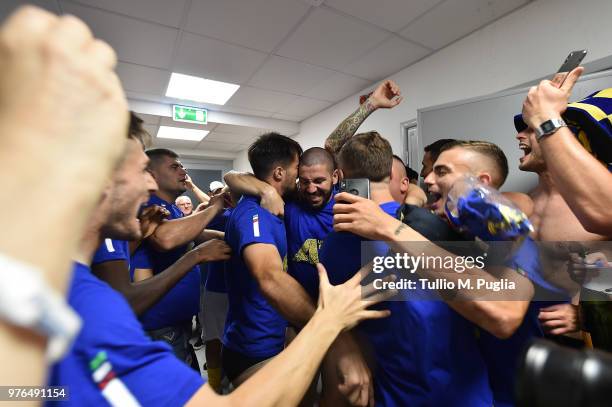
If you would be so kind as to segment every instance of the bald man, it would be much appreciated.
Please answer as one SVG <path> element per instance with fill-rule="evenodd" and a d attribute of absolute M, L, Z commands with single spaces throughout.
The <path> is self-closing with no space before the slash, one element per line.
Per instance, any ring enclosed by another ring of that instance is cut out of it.
<path fill-rule="evenodd" d="M 191 200 L 188 196 L 182 195 L 178 197 L 177 197 L 175 201 L 175 205 L 179 208 L 184 215 L 185 216 L 191 215 L 193 211 L 193 205 Z"/>

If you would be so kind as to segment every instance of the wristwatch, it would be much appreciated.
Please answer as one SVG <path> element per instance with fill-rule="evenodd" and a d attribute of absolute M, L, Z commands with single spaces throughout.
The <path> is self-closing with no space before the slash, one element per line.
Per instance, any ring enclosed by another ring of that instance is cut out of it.
<path fill-rule="evenodd" d="M 567 125 L 562 118 L 554 118 L 543 122 L 540 126 L 535 129 L 537 140 L 540 141 L 544 137 L 552 134 L 556 132 L 559 128 L 563 127 L 567 127 Z"/>

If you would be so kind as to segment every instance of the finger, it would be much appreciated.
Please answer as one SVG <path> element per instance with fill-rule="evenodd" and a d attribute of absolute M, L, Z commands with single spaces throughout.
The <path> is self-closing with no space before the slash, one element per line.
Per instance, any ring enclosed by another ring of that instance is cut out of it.
<path fill-rule="evenodd" d="M 554 335 L 562 335 L 567 333 L 576 332 L 576 330 L 569 327 L 563 327 L 559 328 L 553 329 L 549 331 L 549 334 Z"/>
<path fill-rule="evenodd" d="M 93 35 L 90 29 L 83 21 L 72 15 L 62 15 L 50 29 L 48 37 L 49 41 L 57 42 L 58 44 L 62 44 L 65 49 L 69 52 L 80 50 L 89 45 L 89 44 L 93 39 Z"/>
<path fill-rule="evenodd" d="M 333 207 L 333 212 L 334 214 L 347 213 L 353 212 L 355 209 L 351 204 L 339 203 L 335 203 Z"/>
<path fill-rule="evenodd" d="M 344 396 L 351 405 L 355 405 L 358 399 L 359 393 L 358 394 L 359 390 L 358 386 L 357 389 L 354 384 L 345 384 L 343 383 L 338 385 L 338 389 L 340 393 L 344 395 Z"/>
<path fill-rule="evenodd" d="M 570 93 L 577 81 L 584 71 L 584 67 L 577 67 L 568 74 L 563 84 L 560 89 L 566 91 L 564 92 Z"/>
<path fill-rule="evenodd" d="M 356 195 L 352 194 L 348 192 L 341 192 L 337 194 L 336 193 L 335 198 L 336 202 L 341 201 L 347 203 L 351 203 L 358 202 L 365 198 L 362 198 Z"/>
<path fill-rule="evenodd" d="M 319 283 L 320 288 L 320 292 L 322 288 L 330 286 L 330 285 L 327 273 L 325 268 L 321 263 L 317 263 L 317 270 L 318 270 L 320 285 Z"/>
<path fill-rule="evenodd" d="M 333 216 L 333 223 L 336 224 L 346 223 L 348 224 L 352 223 L 355 219 L 355 215 L 351 214 L 338 214 Z"/>
<path fill-rule="evenodd" d="M 364 304 L 365 308 L 369 307 L 378 303 L 386 301 L 392 298 L 398 294 L 398 291 L 395 289 L 390 289 L 386 290 L 378 290 L 378 292 L 369 297 L 364 299 Z"/>
<path fill-rule="evenodd" d="M 360 406 L 367 407 L 369 399 L 369 389 L 367 385 L 363 384 L 360 387 L 358 402 L 358 406 Z"/>
<path fill-rule="evenodd" d="M 29 5 L 19 7 L 14 13 L 13 12 L 5 22 L 0 29 L 0 35 L 7 43 L 11 44 L 20 45 L 27 44 L 38 41 L 45 36 L 58 19 L 57 16 L 40 8 Z"/>
<path fill-rule="evenodd" d="M 381 292 L 385 290 L 375 288 L 374 282 L 362 287 L 362 298 L 366 299 L 376 293 Z M 390 275 L 383 278 L 382 281 L 387 282 L 391 282 L 396 280 L 396 275 Z M 366 270 L 364 266 L 360 271 L 362 271 L 364 277 L 371 273 L 373 266 Z"/>
<path fill-rule="evenodd" d="M 105 68 L 110 69 L 114 69 L 117 63 L 117 58 L 116 54 L 114 50 L 110 45 L 103 41 L 98 39 L 95 39 L 85 46 L 85 51 L 89 59 L 99 66 Z"/>
<path fill-rule="evenodd" d="M 566 326 L 566 322 L 562 320 L 555 319 L 555 320 L 546 321 L 542 323 L 542 326 L 547 328 L 550 329 L 555 328 L 562 327 Z"/>
<path fill-rule="evenodd" d="M 560 307 L 557 303 L 557 305 L 547 306 L 549 307 L 540 308 L 540 312 L 547 312 L 556 311 L 560 309 Z"/>
<path fill-rule="evenodd" d="M 391 311 L 389 310 L 365 310 L 361 312 L 358 315 L 359 320 L 374 319 L 380 319 L 385 318 L 391 315 Z"/>
<path fill-rule="evenodd" d="M 349 285 L 355 286 L 359 285 L 363 278 L 370 273 L 373 268 L 373 266 L 372 262 L 370 262 L 358 270 L 349 281 Z"/>

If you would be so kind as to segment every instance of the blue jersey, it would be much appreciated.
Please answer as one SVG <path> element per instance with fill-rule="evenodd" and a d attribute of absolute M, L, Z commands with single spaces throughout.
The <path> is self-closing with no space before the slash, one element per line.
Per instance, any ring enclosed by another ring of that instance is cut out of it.
<path fill-rule="evenodd" d="M 389 301 L 372 308 L 392 310 L 388 318 L 361 322 L 358 328 L 367 338 L 372 348 L 376 366 L 373 372 L 376 404 L 380 406 L 450 406 L 491 406 L 492 398 L 485 365 L 477 346 L 474 326 L 441 301 L 425 300 L 411 300 L 405 290 L 399 294 L 404 296 L 403 301 Z M 361 244 L 365 239 L 349 233 L 332 232 L 324 242 L 320 252 L 320 259 L 327 270 L 331 284 L 340 284 L 352 277 L 369 258 L 361 259 Z M 399 204 L 391 202 L 380 205 L 387 214 L 395 217 Z M 371 255 L 384 256 L 388 250 L 388 245 L 377 244 Z M 423 297 L 431 296 L 424 292 Z"/>
<path fill-rule="evenodd" d="M 122 260 L 126 262 L 129 269 L 130 259 L 129 246 L 128 241 L 105 238 L 93 256 L 92 264 L 104 263 L 110 261 Z"/>
<path fill-rule="evenodd" d="M 222 293 L 226 293 L 225 274 L 226 272 L 227 262 L 223 261 L 218 261 L 216 262 L 211 262 L 207 264 L 207 271 L 204 283 L 204 285 L 207 291 Z M 233 209 L 225 209 L 223 213 L 214 218 L 207 227 L 207 229 L 215 230 L 225 232 L 225 227 Z"/>
<path fill-rule="evenodd" d="M 324 240 L 333 229 L 333 206 L 335 202 L 333 195 L 329 202 L 321 210 L 313 209 L 297 202 L 288 202 L 285 206 L 285 224 L 287 233 L 288 255 L 288 271 L 304 288 L 313 299 L 318 299 L 319 281 L 316 265 L 319 261 L 319 250 Z"/>
<path fill-rule="evenodd" d="M 192 270 L 185 275 L 181 280 L 154 305 L 140 317 L 142 323 L 146 330 L 152 330 L 189 323 L 194 315 L 198 313 L 199 307 L 200 283 L 201 279 L 199 266 L 195 266 Z M 158 274 L 172 265 L 187 252 L 188 245 L 183 245 L 164 252 L 158 251 L 146 240 L 136 251 L 132 259 L 132 268 L 152 269 L 154 274 Z M 158 205 L 167 209 L 170 213 L 170 219 L 178 219 L 184 216 L 178 207 L 171 203 L 167 202 L 153 194 L 145 206 Z"/>
<path fill-rule="evenodd" d="M 160 341 L 152 341 L 145 333 L 126 300 L 106 283 L 93 276 L 87 266 L 76 263 L 68 295 L 68 303 L 81 317 L 83 324 L 70 352 L 51 368 L 49 386 L 69 386 L 70 396 L 68 401 L 57 402 L 57 406 L 91 406 L 110 405 L 109 399 L 114 400 L 116 405 L 126 404 L 125 400 L 132 397 L 142 405 L 171 406 L 185 404 L 205 382 L 198 374 L 175 357 L 168 345 Z"/>
<path fill-rule="evenodd" d="M 541 308 L 569 301 L 566 294 L 561 290 L 551 285 L 543 276 L 536 244 L 531 238 L 527 238 L 507 265 L 529 279 L 534 285 L 535 297 L 547 299 L 551 301 L 535 301 L 531 302 L 522 323 L 513 335 L 506 339 L 500 339 L 481 329 L 479 337 L 479 346 L 488 368 L 490 384 L 494 394 L 495 406 L 514 406 L 515 375 L 519 364 L 519 359 L 524 349 L 533 338 L 545 336 L 538 318 Z"/>
<path fill-rule="evenodd" d="M 261 293 L 257 282 L 246 266 L 242 256 L 243 249 L 252 244 L 271 244 L 277 248 L 285 269 L 287 248 L 284 222 L 259 205 L 259 199 L 244 195 L 231 214 L 226 227 L 225 240 L 231 248 L 232 254 L 228 267 L 232 271 L 225 274 L 228 293 L 229 304 L 223 339 L 224 346 L 249 357 L 261 358 L 271 357 L 281 352 L 284 346 L 286 321 L 268 302 Z"/>

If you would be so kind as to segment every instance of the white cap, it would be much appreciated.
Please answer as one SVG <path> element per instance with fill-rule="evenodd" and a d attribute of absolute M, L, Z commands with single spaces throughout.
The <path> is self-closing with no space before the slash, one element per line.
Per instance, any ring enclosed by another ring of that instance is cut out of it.
<path fill-rule="evenodd" d="M 224 184 L 222 182 L 218 181 L 213 181 L 210 183 L 209 190 L 210 192 L 214 191 L 218 189 L 224 188 Z"/>

